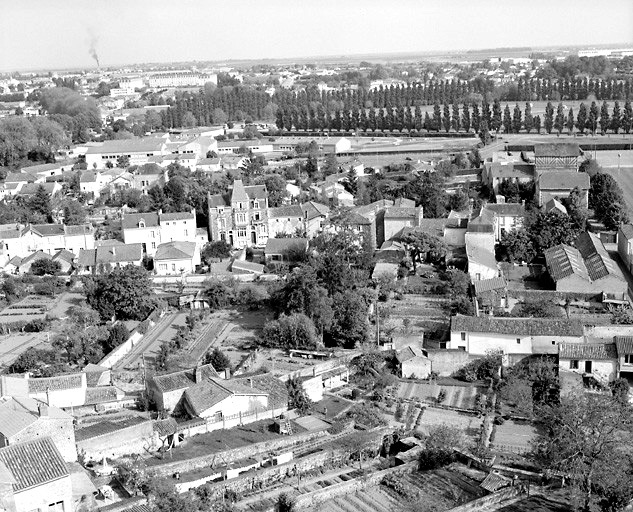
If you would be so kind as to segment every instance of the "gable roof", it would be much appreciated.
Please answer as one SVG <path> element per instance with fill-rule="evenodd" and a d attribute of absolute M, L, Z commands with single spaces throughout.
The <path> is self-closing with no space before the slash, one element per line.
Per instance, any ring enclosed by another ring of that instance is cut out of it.
<path fill-rule="evenodd" d="M 589 273 L 581 254 L 577 248 L 564 244 L 560 244 L 546 250 L 544 253 L 547 265 L 550 275 L 555 282 L 570 276 L 576 275 L 588 281 L 590 280 Z"/>
<path fill-rule="evenodd" d="M 148 213 L 133 214 L 129 214 L 123 215 L 121 222 L 122 229 L 131 229 L 138 228 L 142 220 L 146 227 L 157 227 L 159 224 L 159 214 L 156 212 L 146 212 Z"/>
<path fill-rule="evenodd" d="M 195 220 L 195 213 L 190 211 L 186 212 L 182 212 L 160 213 L 159 216 L 159 220 L 161 223 L 165 221 L 188 220 Z"/>
<path fill-rule="evenodd" d="M 139 425 L 143 423 L 151 423 L 151 420 L 140 417 L 131 417 L 121 420 L 108 420 L 102 421 L 80 428 L 75 431 L 75 437 L 77 442 L 83 441 L 110 434 L 117 432 L 121 430 Z"/>
<path fill-rule="evenodd" d="M 622 272 L 617 264 L 609 255 L 603 243 L 597 235 L 588 232 L 584 232 L 576 239 L 576 246 L 583 258 L 590 277 L 594 281 L 610 275 L 624 279 Z"/>
<path fill-rule="evenodd" d="M 617 359 L 616 344 L 614 343 L 561 343 L 559 346 L 559 358 L 564 359 L 595 360 L 604 360 Z"/>
<path fill-rule="evenodd" d="M 330 210 L 328 206 L 314 201 L 310 201 L 301 205 L 302 211 L 307 214 L 306 216 L 307 220 L 311 220 L 320 217 L 324 217 L 328 215 Z"/>
<path fill-rule="evenodd" d="M 391 218 L 396 219 L 403 219 L 401 218 L 410 219 L 417 219 L 419 211 L 420 212 L 422 211 L 417 208 L 413 207 L 386 207 L 384 214 L 385 219 Z"/>
<path fill-rule="evenodd" d="M 540 190 L 573 190 L 576 186 L 581 190 L 588 190 L 590 187 L 590 180 L 587 173 L 568 170 L 562 170 L 558 171 L 546 171 L 542 173 L 538 181 Z"/>
<path fill-rule="evenodd" d="M 28 393 L 39 393 L 46 392 L 47 390 L 54 391 L 83 388 L 83 376 L 82 372 L 77 374 L 69 374 L 50 377 L 34 378 L 28 378 Z"/>
<path fill-rule="evenodd" d="M 213 195 L 208 195 L 208 204 L 209 208 L 213 208 L 229 206 L 224 196 L 220 194 L 215 194 Z"/>
<path fill-rule="evenodd" d="M 5 178 L 4 183 L 8 184 L 9 183 L 33 183 L 37 178 L 31 174 L 27 172 L 10 172 Z"/>
<path fill-rule="evenodd" d="M 269 218 L 297 217 L 301 219 L 303 218 L 303 211 L 300 205 L 286 205 L 288 206 L 273 207 L 268 209 L 268 214 Z"/>
<path fill-rule="evenodd" d="M 50 437 L 44 437 L 37 439 L 8 446 L 0 449 L 0 463 L 14 478 L 13 486 L 14 492 L 19 492 L 69 476 L 68 470 L 65 462 L 59 451 Z"/>
<path fill-rule="evenodd" d="M 167 392 L 190 387 L 196 384 L 195 377 L 195 369 L 189 369 L 162 375 L 155 375 L 151 378 L 157 387 L 162 392 Z M 201 365 L 197 368 L 200 370 L 203 379 L 218 378 L 218 374 L 211 364 Z"/>
<path fill-rule="evenodd" d="M 39 412 L 40 405 L 48 408 L 48 417 L 56 419 L 64 419 L 72 422 L 74 418 L 59 408 L 51 406 L 46 406 L 45 402 L 26 397 L 3 397 L 0 401 L 0 433 L 6 437 L 9 438 L 17 434 L 36 422 L 40 419 Z"/>
<path fill-rule="evenodd" d="M 242 180 L 236 179 L 234 181 L 231 193 L 231 203 L 236 202 L 248 202 L 249 198 L 244 186 Z"/>
<path fill-rule="evenodd" d="M 142 260 L 143 248 L 141 243 L 135 243 L 131 244 L 114 245 L 104 246 L 98 246 L 95 250 L 95 263 L 98 264 L 113 263 L 134 262 Z"/>
<path fill-rule="evenodd" d="M 54 193 L 58 189 L 62 187 L 56 182 L 46 182 L 44 183 L 28 183 L 22 186 L 22 187 L 18 193 L 20 195 L 35 195 L 38 193 L 39 187 L 42 187 L 49 195 Z"/>
<path fill-rule="evenodd" d="M 534 144 L 535 157 L 578 157 L 580 154 L 580 148 L 577 143 L 569 142 L 561 142 L 559 143 L 538 143 Z"/>
<path fill-rule="evenodd" d="M 505 278 L 501 276 L 488 279 L 475 281 L 474 284 L 475 294 L 478 295 L 487 292 L 497 290 L 505 290 L 507 285 Z"/>
<path fill-rule="evenodd" d="M 584 332 L 582 323 L 578 320 L 543 318 L 527 318 L 493 317 L 486 316 L 478 317 L 473 317 L 461 315 L 451 316 L 451 331 L 458 332 L 469 332 L 492 333 L 515 335 L 548 336 L 582 336 Z"/>
<path fill-rule="evenodd" d="M 265 199 L 269 196 L 265 185 L 252 185 L 244 187 L 244 188 L 250 199 Z"/>
<path fill-rule="evenodd" d="M 525 214 L 525 208 L 522 204 L 518 203 L 488 203 L 483 207 L 486 209 L 493 212 L 497 216 L 506 216 L 523 217 Z"/>
<path fill-rule="evenodd" d="M 154 259 L 155 261 L 166 260 L 171 260 L 192 259 L 195 253 L 196 246 L 196 242 L 177 241 L 160 244 L 158 247 Z"/>
<path fill-rule="evenodd" d="M 624 224 L 620 226 L 620 231 L 627 240 L 629 240 L 633 239 L 633 224 Z"/>
<path fill-rule="evenodd" d="M 64 224 L 53 224 L 34 224 L 30 225 L 30 230 L 35 233 L 41 236 L 59 236 L 65 234 Z"/>
<path fill-rule="evenodd" d="M 262 373 L 243 377 L 238 376 L 231 380 L 244 382 L 245 380 L 247 385 L 252 384 L 253 387 L 268 394 L 268 406 L 276 408 L 280 407 L 284 407 L 288 405 L 288 391 L 285 382 L 283 382 L 270 373 Z"/>
<path fill-rule="evenodd" d="M 624 355 L 629 355 L 633 354 L 633 336 L 615 336 L 614 340 L 616 344 L 618 356 L 620 357 Z"/>
<path fill-rule="evenodd" d="M 290 251 L 305 252 L 308 247 L 308 240 L 304 238 L 268 238 L 264 251 L 265 254 L 285 254 Z"/>
<path fill-rule="evenodd" d="M 222 380 L 216 379 L 207 380 L 188 388 L 185 392 L 185 398 L 193 410 L 195 414 L 199 415 L 210 408 L 233 395 L 260 396 L 268 396 L 268 393 L 257 388 L 245 384 L 239 379 Z"/>

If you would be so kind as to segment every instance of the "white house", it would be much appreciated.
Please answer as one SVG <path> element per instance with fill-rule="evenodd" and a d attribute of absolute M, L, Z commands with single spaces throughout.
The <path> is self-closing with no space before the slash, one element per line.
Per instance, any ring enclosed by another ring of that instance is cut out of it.
<path fill-rule="evenodd" d="M 618 378 L 618 354 L 616 348 L 616 343 L 561 343 L 559 346 L 559 368 L 567 370 L 587 376 L 591 376 L 601 383 L 606 385 Z"/>
<path fill-rule="evenodd" d="M 154 266 L 155 272 L 159 275 L 169 275 L 185 273 L 193 273 L 197 265 L 200 265 L 200 249 L 195 242 L 177 241 L 160 244 L 158 247 L 154 259 Z"/>

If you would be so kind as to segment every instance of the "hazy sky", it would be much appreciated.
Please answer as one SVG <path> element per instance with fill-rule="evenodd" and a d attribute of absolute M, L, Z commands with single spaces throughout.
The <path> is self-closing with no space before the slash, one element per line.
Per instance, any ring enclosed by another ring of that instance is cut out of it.
<path fill-rule="evenodd" d="M 89 53 L 90 41 L 94 39 L 101 64 L 105 66 L 128 63 L 197 60 L 248 59 L 389 52 L 431 51 L 498 47 L 625 43 L 633 44 L 633 1 L 626 0 L 0 0 L 0 70 L 44 68 L 87 67 L 93 63 Z"/>

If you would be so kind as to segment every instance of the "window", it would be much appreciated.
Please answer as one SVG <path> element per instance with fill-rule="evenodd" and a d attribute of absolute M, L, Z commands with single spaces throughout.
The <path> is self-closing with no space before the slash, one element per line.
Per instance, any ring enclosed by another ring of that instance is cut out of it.
<path fill-rule="evenodd" d="M 151 242 L 151 247 L 152 249 L 156 249 L 156 244 L 155 242 Z"/>
<path fill-rule="evenodd" d="M 258 212 L 257 211 L 254 215 L 254 219 L 255 221 L 259 221 L 260 219 L 260 213 Z"/>
<path fill-rule="evenodd" d="M 188 236 L 188 230 L 185 229 L 184 231 L 184 235 L 187 236 Z"/>
<path fill-rule="evenodd" d="M 633 354 L 625 354 L 624 358 L 624 362 L 627 364 L 633 364 Z"/>
<path fill-rule="evenodd" d="M 151 238 L 155 238 L 155 231 L 151 231 L 150 234 Z"/>
<path fill-rule="evenodd" d="M 247 236 L 246 231 L 245 229 L 238 229 L 237 232 L 237 236 L 241 238 L 243 238 Z"/>
<path fill-rule="evenodd" d="M 579 367 L 579 361 L 577 360 L 571 360 L 570 363 L 570 369 L 578 369 Z"/>
<path fill-rule="evenodd" d="M 551 342 L 552 345 L 556 345 L 556 343 L 553 339 Z"/>
<path fill-rule="evenodd" d="M 240 213 L 236 214 L 236 222 L 241 223 L 245 223 L 246 221 L 246 214 L 244 213 Z"/>
<path fill-rule="evenodd" d="M 167 264 L 159 264 L 159 269 L 161 270 L 165 270 L 166 272 L 167 268 Z"/>
<path fill-rule="evenodd" d="M 255 209 L 259 209 L 259 204 L 256 200 L 253 204 L 253 208 Z"/>
<path fill-rule="evenodd" d="M 461 332 L 461 340 L 464 341 L 466 340 L 466 334 L 465 332 Z"/>
<path fill-rule="evenodd" d="M 516 339 L 517 344 L 520 344 L 521 343 L 521 339 L 519 338 Z"/>
<path fill-rule="evenodd" d="M 139 222 L 138 227 L 140 228 L 144 228 L 146 227 L 145 224 L 144 220 L 141 219 Z"/>
<path fill-rule="evenodd" d="M 49 504 L 48 507 L 48 512 L 64 512 L 64 505 L 63 501 L 59 501 L 59 502 Z"/>

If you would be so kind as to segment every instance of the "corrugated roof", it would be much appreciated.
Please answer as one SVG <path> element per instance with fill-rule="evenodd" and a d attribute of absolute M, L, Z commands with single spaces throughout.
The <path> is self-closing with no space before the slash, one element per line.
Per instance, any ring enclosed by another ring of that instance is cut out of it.
<path fill-rule="evenodd" d="M 614 340 L 616 344 L 618 356 L 621 357 L 624 355 L 629 355 L 633 354 L 633 336 L 615 336 Z"/>
<path fill-rule="evenodd" d="M 558 171 L 544 171 L 539 178 L 539 188 L 542 190 L 573 190 L 576 186 L 581 190 L 588 190 L 590 187 L 590 181 L 587 173 L 568 170 L 562 170 Z"/>
<path fill-rule="evenodd" d="M 561 343 L 559 346 L 559 358 L 564 359 L 593 360 L 606 360 L 617 359 L 616 343 Z"/>
<path fill-rule="evenodd" d="M 549 273 L 554 281 L 559 281 L 569 276 L 576 275 L 588 281 L 590 280 L 589 273 L 581 254 L 578 249 L 565 244 L 561 244 L 550 248 L 544 252 Z"/>
<path fill-rule="evenodd" d="M 451 332 L 472 332 L 540 336 L 582 336 L 584 332 L 582 322 L 577 320 L 550 318 L 528 318 L 494 317 L 485 316 L 479 317 L 456 315 L 451 318 Z"/>
<path fill-rule="evenodd" d="M 603 243 L 597 235 L 588 232 L 584 232 L 576 239 L 576 246 L 583 258 L 590 277 L 594 281 L 595 281 L 610 275 L 625 280 L 622 272 L 617 264 L 609 255 Z"/>
<path fill-rule="evenodd" d="M 59 451 L 50 437 L 44 437 L 36 440 L 11 445 L 0 449 L 0 462 L 10 473 L 14 479 L 13 488 L 14 492 L 18 492 L 54 481 L 69 476 L 68 470 L 65 462 Z"/>

